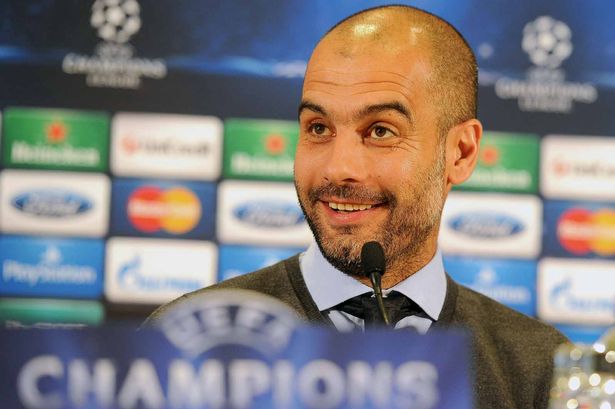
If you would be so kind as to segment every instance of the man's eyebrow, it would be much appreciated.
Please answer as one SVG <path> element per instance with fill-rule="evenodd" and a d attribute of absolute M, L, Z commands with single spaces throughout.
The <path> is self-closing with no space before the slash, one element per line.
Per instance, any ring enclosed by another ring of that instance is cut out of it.
<path fill-rule="evenodd" d="M 396 101 L 370 105 L 363 108 L 355 115 L 359 118 L 372 114 L 392 110 L 397 112 L 406 117 L 411 122 L 413 122 L 412 116 L 409 110 L 402 104 Z M 322 106 L 306 100 L 303 100 L 299 106 L 298 111 L 299 116 L 305 110 L 309 110 L 322 115 L 327 115 L 326 111 Z"/>
<path fill-rule="evenodd" d="M 325 109 L 321 106 L 317 104 L 313 103 L 309 101 L 303 100 L 299 106 L 298 111 L 298 115 L 300 116 L 303 111 L 306 110 L 310 110 L 316 113 L 318 113 L 322 115 L 327 115 Z"/>
<path fill-rule="evenodd" d="M 409 110 L 405 106 L 398 102 L 393 101 L 391 102 L 382 103 L 380 104 L 370 105 L 362 109 L 357 113 L 357 117 L 362 117 L 371 114 L 378 113 L 391 110 L 396 111 L 404 116 L 411 122 L 413 122 L 412 116 Z"/>

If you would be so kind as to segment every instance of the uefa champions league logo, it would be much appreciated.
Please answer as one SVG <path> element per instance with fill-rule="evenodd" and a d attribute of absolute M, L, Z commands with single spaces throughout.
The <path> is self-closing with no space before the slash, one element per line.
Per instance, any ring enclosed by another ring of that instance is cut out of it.
<path fill-rule="evenodd" d="M 137 89 L 141 87 L 143 78 L 162 79 L 167 75 L 166 62 L 162 59 L 135 58 L 136 50 L 128 41 L 142 28 L 141 7 L 137 0 L 96 0 L 92 5 L 91 14 L 87 17 L 92 27 L 103 41 L 96 46 L 94 55 L 87 55 L 76 53 L 70 53 L 65 56 L 62 63 L 62 71 L 67 74 L 80 74 L 85 75 L 86 85 L 90 87 L 125 89 Z"/>
<path fill-rule="evenodd" d="M 120 44 L 126 43 L 131 37 L 138 32 L 141 26 L 140 11 L 140 6 L 136 0 L 96 0 L 92 7 L 92 13 L 90 21 L 93 28 L 97 29 L 98 36 L 106 41 L 113 42 Z"/>
<path fill-rule="evenodd" d="M 497 96 L 502 99 L 516 99 L 520 111 L 567 114 L 571 113 L 577 103 L 588 104 L 594 103 L 598 97 L 598 90 L 591 82 L 567 81 L 566 76 L 566 71 L 561 65 L 573 54 L 572 30 L 568 24 L 547 15 L 543 15 L 525 24 L 522 30 L 523 37 L 520 45 L 522 50 L 527 54 L 532 64 L 527 70 L 525 78 L 513 77 L 502 75 L 495 83 L 495 91 Z"/>
<path fill-rule="evenodd" d="M 541 16 L 525 25 L 523 32 L 522 48 L 529 56 L 531 62 L 540 67 L 554 69 L 558 68 L 571 54 L 573 50 L 573 46 L 571 41 L 572 33 L 568 25 L 549 16 Z"/>

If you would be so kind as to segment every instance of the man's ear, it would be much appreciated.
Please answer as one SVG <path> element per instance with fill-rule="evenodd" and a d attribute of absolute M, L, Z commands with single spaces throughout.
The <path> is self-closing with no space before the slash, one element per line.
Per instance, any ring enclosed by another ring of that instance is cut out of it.
<path fill-rule="evenodd" d="M 482 135 L 483 129 L 481 122 L 476 119 L 470 119 L 451 128 L 448 133 L 446 143 L 447 183 L 449 187 L 462 183 L 470 177 L 476 165 L 478 158 L 479 146 Z"/>

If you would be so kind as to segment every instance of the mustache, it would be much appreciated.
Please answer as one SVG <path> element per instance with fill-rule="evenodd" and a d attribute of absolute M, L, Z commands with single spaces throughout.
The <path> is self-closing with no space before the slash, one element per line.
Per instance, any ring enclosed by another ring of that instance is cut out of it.
<path fill-rule="evenodd" d="M 395 195 L 388 191 L 374 191 L 365 187 L 348 184 L 338 185 L 331 183 L 329 183 L 310 189 L 307 196 L 312 204 L 320 200 L 324 197 L 334 197 L 347 200 L 351 200 L 355 202 L 395 203 Z"/>

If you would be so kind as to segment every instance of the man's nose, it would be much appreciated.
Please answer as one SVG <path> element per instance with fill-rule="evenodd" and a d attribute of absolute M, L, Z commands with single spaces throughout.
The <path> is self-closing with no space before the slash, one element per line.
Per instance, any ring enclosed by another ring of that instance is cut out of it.
<path fill-rule="evenodd" d="M 369 170 L 366 164 L 367 147 L 363 143 L 362 137 L 354 133 L 347 132 L 345 133 L 339 133 L 329 144 L 329 154 L 326 162 L 324 166 L 324 176 L 330 183 L 339 184 L 358 182 L 364 181 L 368 174 Z"/>

